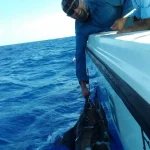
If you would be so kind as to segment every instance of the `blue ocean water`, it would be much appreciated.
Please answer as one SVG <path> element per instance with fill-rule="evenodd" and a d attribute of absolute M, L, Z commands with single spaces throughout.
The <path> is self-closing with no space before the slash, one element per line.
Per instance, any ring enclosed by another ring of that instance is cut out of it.
<path fill-rule="evenodd" d="M 15 45 L 3 46 L 0 47 L 0 117 L 0 150 L 35 150 L 33 149 L 41 150 L 50 148 L 59 137 L 67 130 L 74 126 L 82 110 L 84 103 L 75 73 L 75 65 L 72 60 L 75 54 L 75 41 L 74 37 L 70 37 L 66 38 L 58 39 L 44 41 L 20 44 Z"/>

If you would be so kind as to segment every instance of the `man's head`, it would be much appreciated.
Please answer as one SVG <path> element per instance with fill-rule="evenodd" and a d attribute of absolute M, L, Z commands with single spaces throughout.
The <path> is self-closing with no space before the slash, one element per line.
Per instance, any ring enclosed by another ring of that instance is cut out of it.
<path fill-rule="evenodd" d="M 67 15 L 68 16 L 72 18 L 76 19 L 80 21 L 84 21 L 83 22 L 87 20 L 89 16 L 89 13 L 85 4 L 83 1 L 84 0 L 62 0 L 62 8 L 63 10 Z"/>

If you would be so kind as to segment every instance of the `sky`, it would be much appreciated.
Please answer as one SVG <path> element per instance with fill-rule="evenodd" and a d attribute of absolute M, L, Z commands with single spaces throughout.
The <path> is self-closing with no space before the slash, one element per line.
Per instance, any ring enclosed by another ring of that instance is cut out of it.
<path fill-rule="evenodd" d="M 62 11 L 61 6 L 61 0 L 6 0 L 1 2 L 0 9 L 0 46 L 20 43 L 24 43 L 28 42 L 45 40 L 58 38 L 65 37 L 73 36 L 75 35 L 74 24 L 74 20 L 66 16 L 66 14 Z"/>

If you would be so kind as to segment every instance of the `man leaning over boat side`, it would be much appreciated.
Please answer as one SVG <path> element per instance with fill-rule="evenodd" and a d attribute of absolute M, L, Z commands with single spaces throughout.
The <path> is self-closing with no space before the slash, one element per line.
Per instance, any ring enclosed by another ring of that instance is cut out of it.
<path fill-rule="evenodd" d="M 76 75 L 79 81 L 82 90 L 82 94 L 85 98 L 89 96 L 89 90 L 86 85 L 87 84 L 89 83 L 89 77 L 87 76 L 86 69 L 86 60 L 85 53 L 86 45 L 88 38 L 89 35 L 95 33 L 106 31 L 110 31 L 113 29 L 109 28 L 114 24 L 115 21 L 123 16 L 132 10 L 133 8 L 131 0 L 62 0 L 62 7 L 63 11 L 67 14 L 67 16 L 72 18 L 75 19 L 76 42 Z M 122 18 L 122 26 L 126 23 L 126 18 Z"/>
<path fill-rule="evenodd" d="M 133 14 L 140 20 L 134 22 L 134 24 L 132 26 L 126 27 L 120 30 L 119 28 L 116 30 L 119 30 L 118 33 L 132 32 L 137 31 L 146 30 L 150 30 L 150 0 L 132 0 L 133 6 L 136 10 L 137 11 Z"/>

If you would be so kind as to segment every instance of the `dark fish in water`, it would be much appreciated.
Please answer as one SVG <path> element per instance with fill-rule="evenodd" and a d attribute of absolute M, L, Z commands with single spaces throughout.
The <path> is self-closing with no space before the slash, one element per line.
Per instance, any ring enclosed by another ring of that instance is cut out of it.
<path fill-rule="evenodd" d="M 75 126 L 65 133 L 61 142 L 62 145 L 64 145 L 70 149 L 68 150 L 110 150 L 110 143 L 109 132 L 107 127 L 107 123 L 108 124 L 106 119 L 105 114 L 101 105 L 99 104 L 98 99 L 95 98 L 95 104 L 92 103 L 91 100 L 87 100 L 85 104 L 84 109 L 81 115 L 80 116 L 78 121 Z"/>

